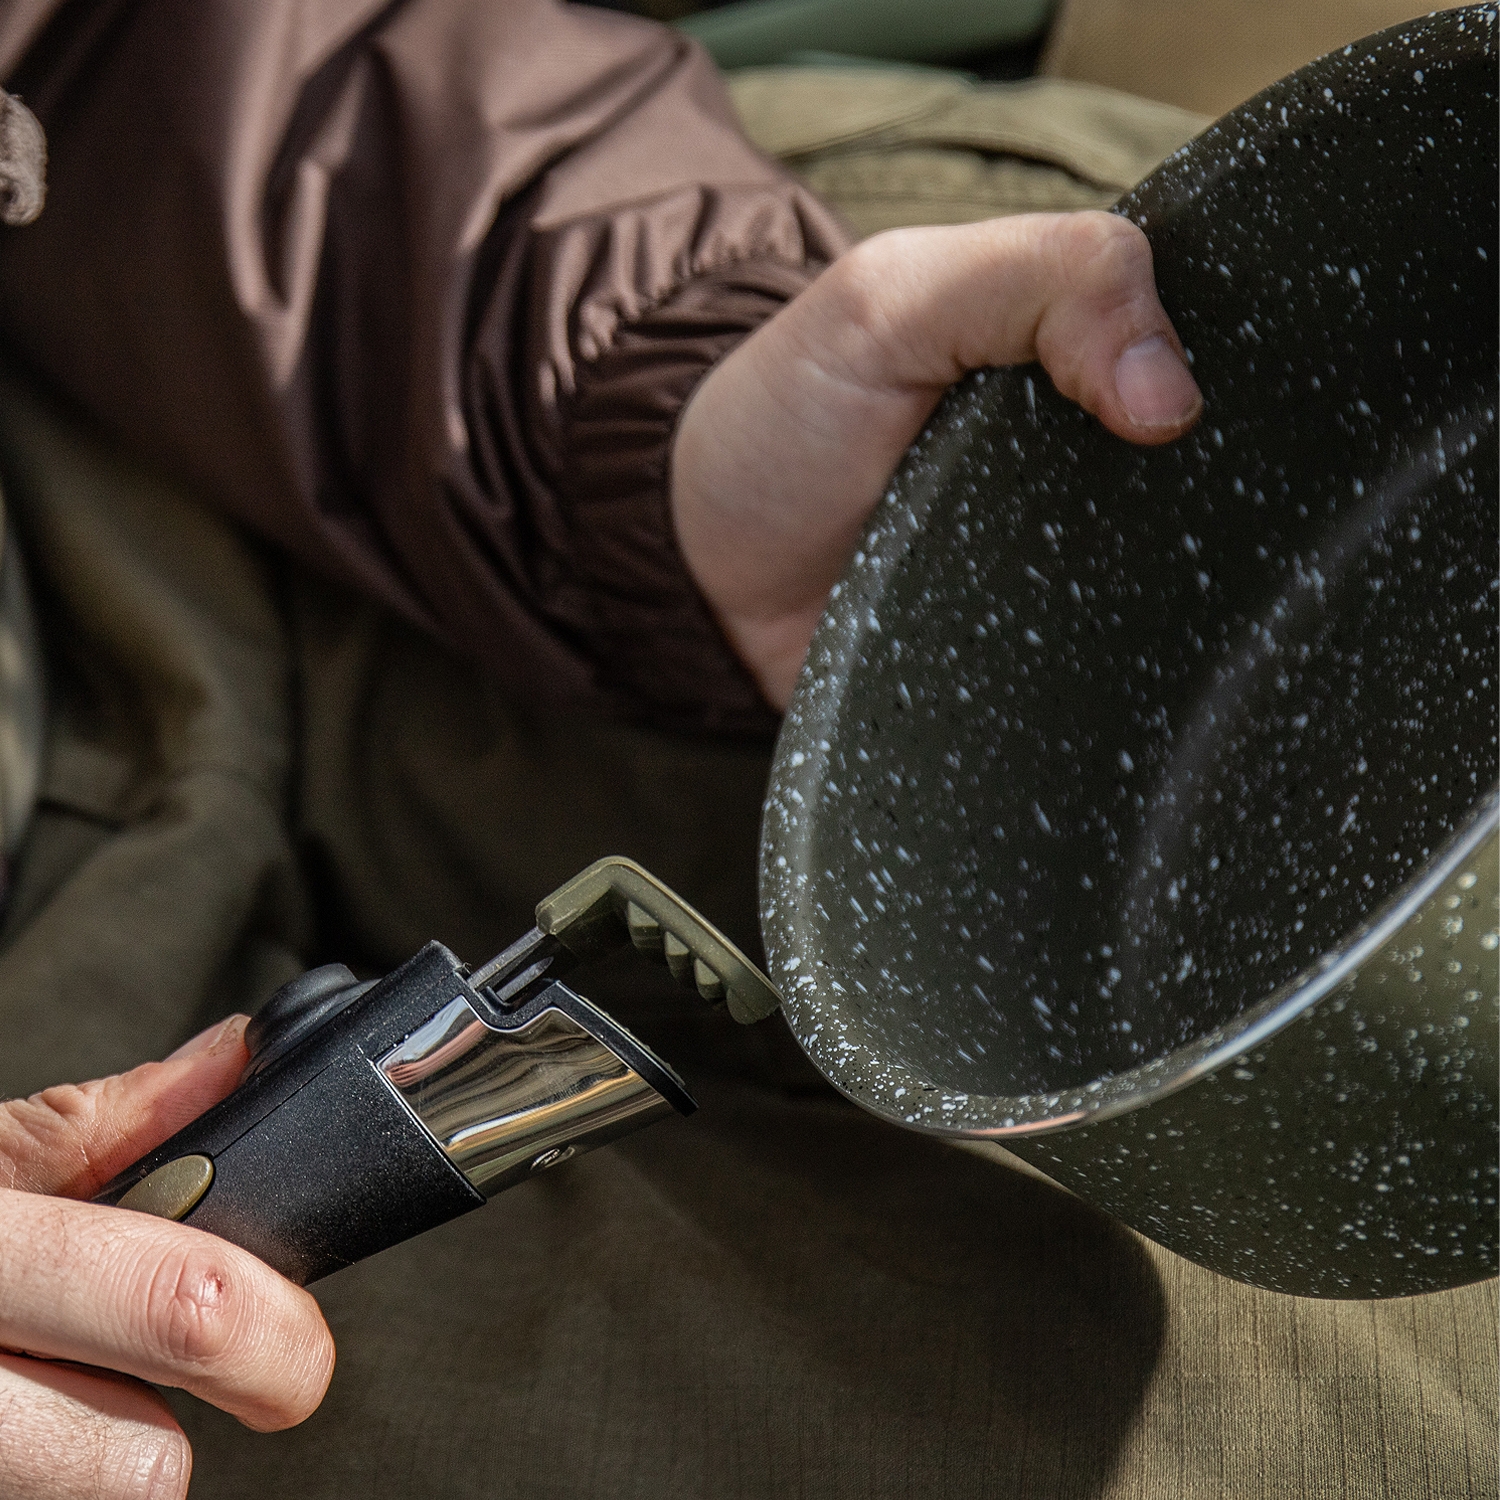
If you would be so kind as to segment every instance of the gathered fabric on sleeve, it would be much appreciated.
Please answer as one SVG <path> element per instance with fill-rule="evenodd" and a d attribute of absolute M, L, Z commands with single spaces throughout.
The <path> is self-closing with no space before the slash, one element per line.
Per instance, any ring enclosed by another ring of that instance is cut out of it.
<path fill-rule="evenodd" d="M 667 499 L 676 417 L 705 370 L 808 283 L 848 242 L 844 228 L 804 189 L 744 141 L 711 62 L 683 36 L 629 16 L 536 0 L 487 5 L 465 0 L 71 0 L 48 15 L 42 0 L 25 0 L 0 39 L 5 84 L 38 115 L 48 135 L 48 208 L 26 229 L 0 229 L 0 340 L 127 445 L 315 567 L 384 601 L 531 699 L 590 703 L 670 728 L 759 732 L 775 722 L 695 589 L 676 546 Z"/>

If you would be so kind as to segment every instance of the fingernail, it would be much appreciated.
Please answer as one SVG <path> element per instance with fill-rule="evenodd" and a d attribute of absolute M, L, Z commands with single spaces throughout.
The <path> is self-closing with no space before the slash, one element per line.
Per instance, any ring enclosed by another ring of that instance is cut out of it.
<path fill-rule="evenodd" d="M 1153 335 L 1133 344 L 1120 355 L 1114 370 L 1118 395 L 1132 423 L 1143 428 L 1178 427 L 1193 417 L 1201 406 L 1202 398 L 1192 374 L 1169 341 L 1163 335 Z"/>
<path fill-rule="evenodd" d="M 236 1013 L 198 1034 L 169 1054 L 168 1061 L 178 1060 L 206 1053 L 215 1049 L 232 1030 L 243 1025 L 247 1018 Z"/>

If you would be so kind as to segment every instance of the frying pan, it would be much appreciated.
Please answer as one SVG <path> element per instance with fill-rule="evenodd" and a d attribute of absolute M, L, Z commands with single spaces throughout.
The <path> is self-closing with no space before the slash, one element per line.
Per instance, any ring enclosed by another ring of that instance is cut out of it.
<path fill-rule="evenodd" d="M 1286 1292 L 1343 1298 L 1400 1295 L 1466 1283 L 1496 1271 L 1497 871 L 1496 61 L 1494 8 L 1469 6 L 1387 32 L 1314 62 L 1219 121 L 1118 205 L 1152 240 L 1159 286 L 1206 398 L 1200 427 L 1164 450 L 1129 447 L 1062 399 L 1037 367 L 977 373 L 952 389 L 896 477 L 819 627 L 778 744 L 763 822 L 760 901 L 768 954 L 798 1041 L 837 1088 L 881 1117 L 919 1130 L 998 1141 L 1163 1245 L 1234 1278 Z"/>

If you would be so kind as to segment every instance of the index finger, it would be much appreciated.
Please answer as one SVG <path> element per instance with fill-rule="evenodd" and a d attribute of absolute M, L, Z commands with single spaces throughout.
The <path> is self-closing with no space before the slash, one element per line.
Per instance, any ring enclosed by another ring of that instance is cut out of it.
<path fill-rule="evenodd" d="M 315 1300 L 245 1251 L 203 1231 L 127 1210 L 12 1191 L 0 1191 L 0 1346 L 43 1357 L 98 1365 L 160 1384 L 182 1387 L 261 1431 L 296 1425 L 316 1408 L 332 1375 L 333 1342 Z"/>
<path fill-rule="evenodd" d="M 27 1098 L 0 1102 L 0 1187 L 72 1197 L 91 1197 L 110 1179 L 231 1092 L 248 1059 L 243 1037 L 248 1018 L 236 1014 L 199 1035 L 163 1061 L 146 1063 L 128 1072 L 81 1084 L 60 1084 Z"/>

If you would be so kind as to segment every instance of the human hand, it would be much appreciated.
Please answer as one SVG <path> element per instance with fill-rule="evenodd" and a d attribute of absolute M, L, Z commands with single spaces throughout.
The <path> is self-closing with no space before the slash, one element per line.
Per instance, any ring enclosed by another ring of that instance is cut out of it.
<path fill-rule="evenodd" d="M 102 1081 L 62 1086 L 0 1106 L 0 1347 L 0 1395 L 0 1494 L 11 1500 L 89 1496 L 89 1500 L 176 1500 L 186 1494 L 191 1468 L 190 1446 L 161 1397 L 142 1381 L 182 1387 L 261 1431 L 293 1426 L 315 1410 L 332 1375 L 332 1339 L 312 1297 L 239 1248 L 201 1231 L 132 1211 L 83 1203 L 116 1174 L 232 1091 L 247 1061 L 242 1015 L 205 1032 L 169 1058 Z"/>
<path fill-rule="evenodd" d="M 1155 290 L 1149 244 L 1137 226 L 1114 214 L 1087 212 L 1021 216 L 956 227 L 903 229 L 875 236 L 852 249 L 708 374 L 683 412 L 674 445 L 672 503 L 679 542 L 690 570 L 731 642 L 773 705 L 784 709 L 818 618 L 893 470 L 948 386 L 971 369 L 1040 360 L 1058 388 L 1126 440 L 1154 445 L 1178 437 L 1196 422 L 1202 400 Z"/>

